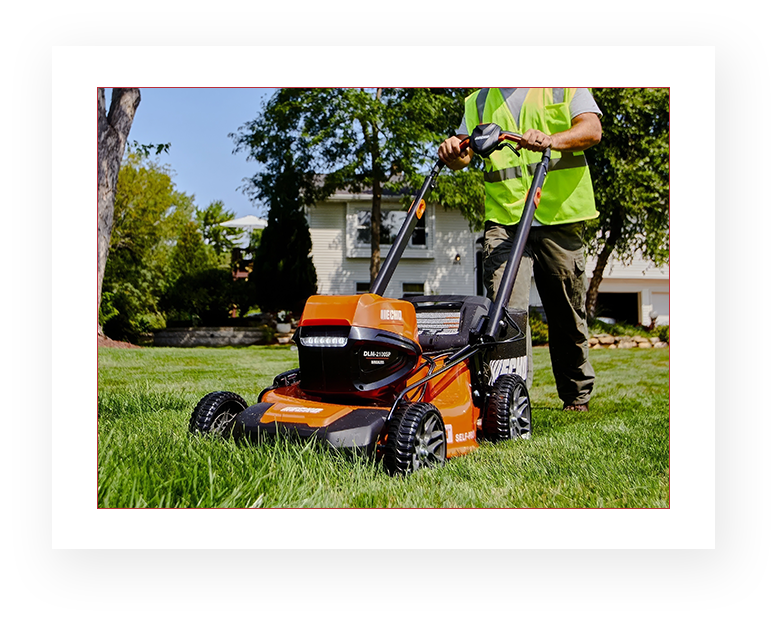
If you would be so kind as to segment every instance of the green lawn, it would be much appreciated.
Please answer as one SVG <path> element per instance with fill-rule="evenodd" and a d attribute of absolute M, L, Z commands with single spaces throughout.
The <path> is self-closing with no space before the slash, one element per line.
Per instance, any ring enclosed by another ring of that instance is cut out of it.
<path fill-rule="evenodd" d="M 589 413 L 561 411 L 549 365 L 547 348 L 534 348 L 536 374 L 531 396 L 533 408 L 533 438 L 497 444 L 482 443 L 476 452 L 449 461 L 441 469 L 420 471 L 405 478 L 390 478 L 378 464 L 314 445 L 279 440 L 261 447 L 191 436 L 187 430 L 190 413 L 202 395 L 215 390 L 234 390 L 252 404 L 277 373 L 297 366 L 296 353 L 285 347 L 99 349 L 99 465 L 98 506 L 103 507 L 447 507 L 648 508 L 669 506 L 669 350 L 591 350 L 597 381 Z"/>

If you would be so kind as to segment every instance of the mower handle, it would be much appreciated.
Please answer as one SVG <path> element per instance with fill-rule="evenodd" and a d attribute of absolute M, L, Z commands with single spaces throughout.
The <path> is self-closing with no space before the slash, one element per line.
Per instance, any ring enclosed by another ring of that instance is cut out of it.
<path fill-rule="evenodd" d="M 499 141 L 509 140 L 518 143 L 522 140 L 522 135 L 515 133 L 507 131 L 501 131 L 499 137 Z M 462 150 L 470 146 L 471 137 L 469 136 L 460 141 L 459 146 Z"/>
<path fill-rule="evenodd" d="M 425 199 L 445 164 L 439 157 L 409 208 L 406 218 L 390 250 L 369 290 L 371 294 L 383 295 L 394 271 L 413 232 L 415 226 L 424 213 L 425 207 Z M 460 145 L 461 151 L 469 146 L 476 153 L 483 157 L 487 157 L 493 152 L 505 146 L 513 151 L 519 156 L 520 152 L 505 141 L 513 141 L 518 142 L 522 139 L 521 135 L 503 130 L 496 123 L 481 124 L 475 128 L 470 137 L 461 140 Z M 550 156 L 549 148 L 542 159 L 546 171 Z"/>
<path fill-rule="evenodd" d="M 459 145 L 461 152 L 465 150 L 466 147 L 470 147 L 474 152 L 484 158 L 488 157 L 491 153 L 504 147 L 511 149 L 518 157 L 521 153 L 506 140 L 518 144 L 522 139 L 522 135 L 508 131 L 502 130 L 497 124 L 491 123 L 478 124 L 470 136 L 462 140 Z"/>

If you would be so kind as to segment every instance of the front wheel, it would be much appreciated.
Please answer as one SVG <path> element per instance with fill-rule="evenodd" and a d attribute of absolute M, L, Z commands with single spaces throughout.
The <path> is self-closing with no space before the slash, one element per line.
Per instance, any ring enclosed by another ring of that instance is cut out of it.
<path fill-rule="evenodd" d="M 221 391 L 208 394 L 202 398 L 193 411 L 189 423 L 190 433 L 215 434 L 225 437 L 230 437 L 237 415 L 247 408 L 247 403 L 242 397 L 232 392 Z"/>
<path fill-rule="evenodd" d="M 485 438 L 491 441 L 500 441 L 518 438 L 531 438 L 531 409 L 529 397 L 525 381 L 517 374 L 506 374 L 499 377 L 493 385 L 487 404 L 483 422 L 483 431 Z"/>
<path fill-rule="evenodd" d="M 402 404 L 391 418 L 383 457 L 385 468 L 391 475 L 400 474 L 404 475 L 423 468 L 436 467 L 445 464 L 446 454 L 446 439 L 444 423 L 438 410 L 434 405 L 423 403 Z"/>

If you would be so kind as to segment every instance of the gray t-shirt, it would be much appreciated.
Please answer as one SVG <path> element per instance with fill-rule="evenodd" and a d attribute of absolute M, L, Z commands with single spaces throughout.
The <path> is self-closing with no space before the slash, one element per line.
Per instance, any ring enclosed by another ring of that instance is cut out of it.
<path fill-rule="evenodd" d="M 589 90 L 586 88 L 577 88 L 574 96 L 570 102 L 570 113 L 572 119 L 577 116 L 587 112 L 591 112 L 595 113 L 601 117 L 602 113 Z M 499 88 L 502 94 L 506 103 L 515 119 L 519 119 L 523 103 L 530 88 Z M 468 135 L 467 124 L 464 114 L 461 124 L 456 133 L 459 135 Z M 531 225 L 538 226 L 542 225 L 535 217 Z"/>

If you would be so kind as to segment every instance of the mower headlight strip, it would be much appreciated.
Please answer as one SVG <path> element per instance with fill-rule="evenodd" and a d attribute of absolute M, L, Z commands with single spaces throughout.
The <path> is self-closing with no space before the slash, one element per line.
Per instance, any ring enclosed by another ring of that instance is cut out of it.
<path fill-rule="evenodd" d="M 335 336 L 301 336 L 300 339 L 302 346 L 311 347 L 343 347 L 347 345 L 348 339 L 347 337 Z"/>

